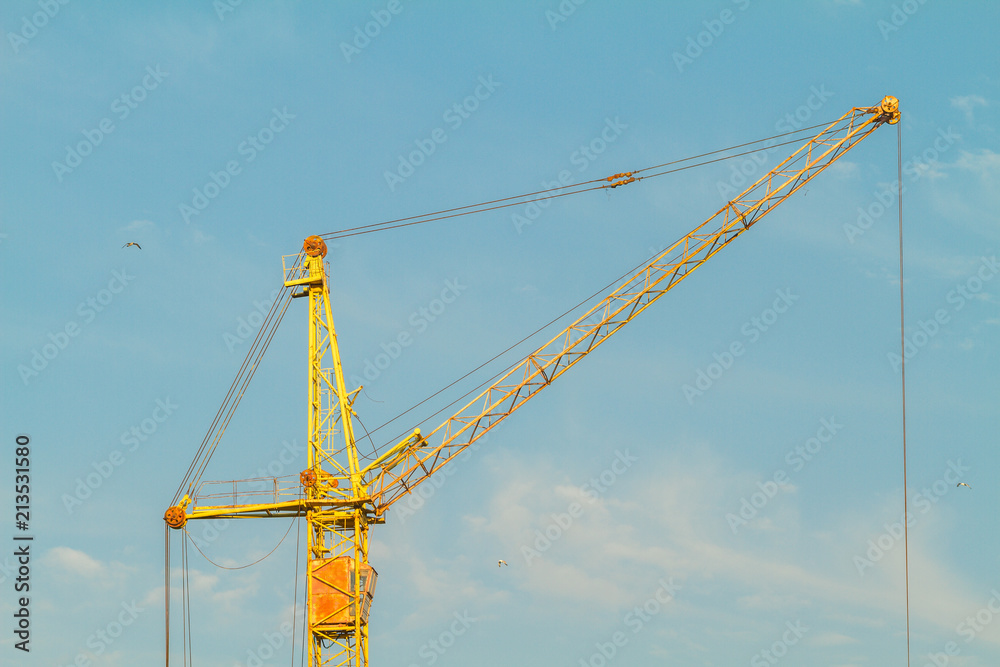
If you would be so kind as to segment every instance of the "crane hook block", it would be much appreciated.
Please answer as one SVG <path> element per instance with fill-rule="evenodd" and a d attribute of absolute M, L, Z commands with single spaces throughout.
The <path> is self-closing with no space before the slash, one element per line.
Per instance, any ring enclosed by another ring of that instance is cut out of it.
<path fill-rule="evenodd" d="M 880 106 L 883 113 L 889 117 L 887 121 L 890 124 L 896 124 L 900 119 L 901 114 L 899 110 L 899 104 L 898 99 L 893 96 L 886 96 L 882 101 Z"/>
<path fill-rule="evenodd" d="M 327 253 L 327 246 L 321 237 L 315 235 L 305 238 L 303 245 L 303 251 L 308 255 L 312 257 L 320 256 L 324 258 Z"/>
<path fill-rule="evenodd" d="M 179 529 L 185 526 L 187 518 L 183 507 L 179 506 L 174 506 L 167 509 L 164 515 L 164 520 L 169 527 L 175 529 Z"/>

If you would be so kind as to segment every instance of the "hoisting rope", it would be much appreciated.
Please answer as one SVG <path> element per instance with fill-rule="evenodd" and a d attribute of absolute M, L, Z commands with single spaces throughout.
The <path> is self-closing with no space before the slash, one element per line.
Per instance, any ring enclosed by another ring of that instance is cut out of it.
<path fill-rule="evenodd" d="M 583 182 L 464 206 L 441 210 L 422 215 L 412 216 L 340 230 L 320 235 L 323 239 L 336 239 L 421 224 L 440 220 L 542 201 L 549 199 L 577 194 L 594 190 L 615 188 L 625 184 L 751 154 L 764 149 L 759 147 L 740 152 L 677 167 L 644 176 L 635 176 L 640 173 L 684 163 L 785 137 L 797 136 L 781 143 L 768 144 L 768 149 L 802 142 L 800 135 L 816 128 L 830 125 L 830 121 L 761 139 L 655 165 Z M 841 128 L 834 128 L 831 132 L 837 132 Z"/>
<path fill-rule="evenodd" d="M 910 615 L 909 592 L 908 552 L 907 446 L 906 434 L 905 347 L 903 259 L 903 222 L 902 211 L 903 205 L 901 133 L 901 121 L 897 126 L 897 190 L 899 241 L 899 277 L 900 303 L 901 379 L 902 409 L 902 445 L 904 493 L 904 569 L 906 608 L 906 632 L 907 666 L 910 666 Z"/>
<path fill-rule="evenodd" d="M 187 537 L 185 534 L 182 538 L 182 604 L 183 652 L 184 660 L 183 665 L 187 667 L 192 664 L 193 660 L 192 655 L 192 647 L 193 639 L 191 631 L 190 592 L 190 582 L 188 564 L 188 552 Z"/>
<path fill-rule="evenodd" d="M 294 665 L 297 623 L 298 578 L 300 552 L 301 532 L 300 528 L 301 524 L 300 517 L 296 517 L 296 541 L 295 572 L 293 582 L 292 631 L 290 636 L 291 640 L 291 664 Z"/>
<path fill-rule="evenodd" d="M 164 589 L 165 603 L 165 667 L 169 667 L 170 643 L 170 535 L 171 529 L 164 523 L 165 537 L 164 541 L 165 547 Z"/>

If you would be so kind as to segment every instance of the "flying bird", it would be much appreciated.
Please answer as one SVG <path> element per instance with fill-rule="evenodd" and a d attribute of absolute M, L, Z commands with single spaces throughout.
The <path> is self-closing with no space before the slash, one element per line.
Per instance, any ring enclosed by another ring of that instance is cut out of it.
<path fill-rule="evenodd" d="M 960 482 L 955 486 L 957 487 L 964 486 L 971 489 L 971 486 L 968 484 L 964 482 Z"/>
<path fill-rule="evenodd" d="M 141 251 L 141 247 L 138 243 L 134 242 L 129 242 L 124 245 L 123 244 L 123 248 L 126 248 L 130 246 L 134 246 L 140 249 Z"/>
<path fill-rule="evenodd" d="M 499 560 L 498 563 L 498 567 L 504 566 L 508 566 L 508 564 L 507 562 L 503 560 Z"/>

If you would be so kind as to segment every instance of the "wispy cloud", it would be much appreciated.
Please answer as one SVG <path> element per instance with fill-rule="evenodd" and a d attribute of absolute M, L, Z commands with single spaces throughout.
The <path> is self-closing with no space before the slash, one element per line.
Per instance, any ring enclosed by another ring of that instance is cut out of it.
<path fill-rule="evenodd" d="M 215 237 L 208 234 L 199 229 L 195 229 L 192 234 L 193 240 L 196 244 L 201 245 L 213 241 Z"/>
<path fill-rule="evenodd" d="M 983 179 L 994 179 L 1000 172 L 1000 153 L 997 153 L 987 148 L 983 148 L 976 152 L 962 151 L 953 166 L 958 169 L 969 171 Z"/>
<path fill-rule="evenodd" d="M 960 110 L 965 114 L 967 122 L 972 123 L 974 119 L 974 109 L 977 107 L 984 107 L 988 106 L 988 102 L 982 97 L 978 95 L 969 95 L 951 98 L 950 102 L 953 107 Z"/>
<path fill-rule="evenodd" d="M 842 178 L 849 178 L 859 174 L 859 167 L 857 163 L 847 160 L 839 160 L 829 167 L 832 172 Z"/>
<path fill-rule="evenodd" d="M 89 579 L 100 578 L 107 575 L 107 567 L 84 552 L 68 547 L 60 546 L 52 549 L 46 555 L 47 564 L 59 571 Z"/>
<path fill-rule="evenodd" d="M 138 220 L 134 220 L 119 229 L 119 231 L 128 232 L 143 231 L 155 229 L 156 225 L 155 223 L 149 220 L 140 219 Z"/>
<path fill-rule="evenodd" d="M 128 585 L 136 569 L 119 561 L 102 561 L 81 550 L 66 546 L 57 546 L 44 553 L 41 559 L 45 566 L 58 581 L 76 584 L 83 582 L 94 589 L 108 593 L 124 590 Z"/>
<path fill-rule="evenodd" d="M 862 578 L 850 564 L 853 556 L 865 552 L 867 541 L 883 530 L 882 523 L 899 510 L 900 498 L 889 499 L 878 509 L 844 509 L 832 530 L 817 530 L 801 518 L 803 497 L 784 493 L 773 508 L 769 506 L 763 531 L 761 521 L 734 542 L 723 518 L 726 499 L 736 472 L 728 462 L 705 452 L 684 457 L 656 463 L 653 468 L 672 471 L 655 480 L 638 474 L 592 503 L 530 565 L 518 558 L 517 586 L 550 599 L 572 604 L 600 600 L 604 606 L 630 605 L 657 572 L 679 578 L 689 595 L 721 586 L 727 591 L 717 610 L 719 617 L 736 615 L 750 624 L 761 612 L 794 615 L 810 608 L 864 632 L 885 627 L 885 616 L 899 620 L 904 549 L 892 549 Z M 532 546 L 537 537 L 536 528 L 548 524 L 572 502 L 586 503 L 574 485 L 554 485 L 538 465 L 508 461 L 487 515 L 474 522 L 476 528 L 507 542 L 508 553 L 512 551 L 511 540 Z M 944 509 L 920 518 L 920 537 L 911 536 L 909 552 L 911 575 L 922 582 L 911 613 L 925 631 L 953 639 L 955 619 L 982 605 L 980 592 L 960 573 L 935 557 L 935 544 L 947 538 L 948 518 Z M 816 646 L 848 645 L 862 641 L 843 629 L 810 638 Z M 802 558 L 803 544 L 813 543 L 816 557 Z M 1000 633 L 991 631 L 981 637 L 992 644 L 1000 640 Z"/>
<path fill-rule="evenodd" d="M 423 558 L 414 554 L 406 559 L 409 570 L 409 579 L 421 602 L 419 610 L 414 611 L 404 622 L 404 626 L 413 627 L 421 627 L 449 617 L 457 610 L 473 607 L 482 609 L 495 604 L 507 598 L 507 593 L 490 589 L 469 576 L 470 564 L 464 555 L 450 561 L 438 559 L 431 563 L 426 562 Z"/>

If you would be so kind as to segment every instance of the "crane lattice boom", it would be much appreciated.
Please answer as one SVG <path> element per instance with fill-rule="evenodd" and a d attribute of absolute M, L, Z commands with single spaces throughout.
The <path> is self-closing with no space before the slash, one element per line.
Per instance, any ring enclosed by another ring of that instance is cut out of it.
<path fill-rule="evenodd" d="M 380 468 L 373 485 L 373 502 L 377 512 L 381 513 L 521 406 L 718 252 L 881 125 L 899 120 L 898 102 L 888 96 L 880 106 L 854 109 L 830 125 L 687 235 L 654 258 L 627 281 L 543 346 L 523 360 L 427 436 L 426 441 L 438 436 L 441 441 L 436 447 L 412 447 L 407 454 Z M 713 231 L 705 231 L 712 222 L 721 219 L 721 225 Z M 791 167 L 800 160 L 804 163 L 798 168 Z"/>

